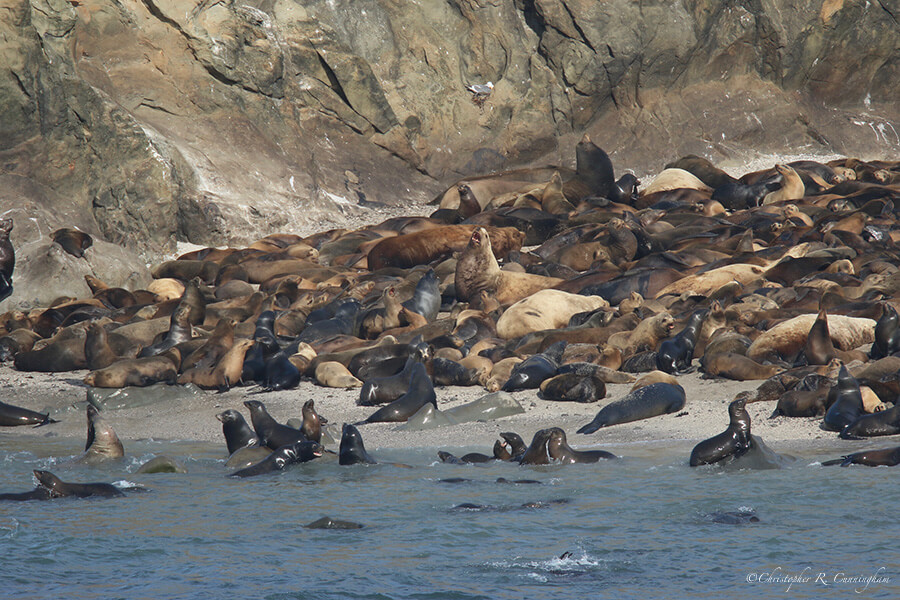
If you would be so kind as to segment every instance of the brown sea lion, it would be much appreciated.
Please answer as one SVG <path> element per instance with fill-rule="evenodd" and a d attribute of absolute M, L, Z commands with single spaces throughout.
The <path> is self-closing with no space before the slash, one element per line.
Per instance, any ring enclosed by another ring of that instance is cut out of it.
<path fill-rule="evenodd" d="M 235 342 L 222 356 L 216 364 L 204 367 L 198 366 L 182 373 L 177 379 L 179 384 L 192 383 L 204 389 L 228 390 L 240 381 L 243 370 L 243 365 L 245 357 L 250 348 L 254 345 L 255 341 L 251 339 L 242 339 Z"/>
<path fill-rule="evenodd" d="M 328 387 L 349 389 L 363 386 L 363 382 L 356 378 L 342 363 L 334 361 L 319 362 L 315 369 L 315 378 L 319 384 Z"/>
<path fill-rule="evenodd" d="M 774 169 L 782 176 L 782 183 L 781 188 L 767 194 L 763 200 L 763 205 L 772 204 L 778 202 L 799 200 L 803 198 L 805 194 L 805 186 L 801 178 L 794 169 L 786 165 L 777 164 Z"/>
<path fill-rule="evenodd" d="M 389 267 L 409 268 L 449 257 L 452 253 L 462 251 L 476 228 L 476 225 L 447 225 L 415 233 L 386 238 L 372 248 L 368 255 L 368 268 L 373 271 Z M 524 233 L 512 227 L 495 228 L 491 227 L 489 231 L 492 238 L 496 242 L 491 249 L 496 259 L 504 257 L 511 251 L 520 249 L 524 240 Z"/>
<path fill-rule="evenodd" d="M 177 366 L 180 362 L 180 354 L 177 349 L 172 348 L 156 356 L 131 359 L 122 359 L 105 368 L 93 371 L 87 374 L 83 380 L 85 384 L 95 387 L 110 388 L 120 388 L 128 386 L 137 386 L 142 387 L 161 382 L 175 383 L 178 376 Z"/>
<path fill-rule="evenodd" d="M 607 339 L 608 344 L 620 349 L 625 358 L 643 350 L 655 350 L 661 340 L 669 336 L 675 327 L 674 318 L 667 312 L 662 312 L 643 320 L 633 330 L 615 333 Z"/>
<path fill-rule="evenodd" d="M 12 219 L 6 218 L 0 220 L 0 302 L 11 295 L 13 288 L 12 283 L 12 279 L 15 263 L 15 256 L 14 249 L 9 238 L 13 223 Z"/>
<path fill-rule="evenodd" d="M 76 229 L 66 228 L 62 228 L 56 230 L 50 234 L 51 239 L 62 247 L 65 252 L 77 258 L 83 258 L 85 250 L 92 246 L 93 241 L 90 235 Z"/>
<path fill-rule="evenodd" d="M 755 360 L 778 359 L 793 360 L 804 347 L 813 324 L 817 318 L 817 314 L 804 314 L 779 323 L 765 331 L 755 339 L 747 351 L 747 356 Z M 871 319 L 838 315 L 830 315 L 828 327 L 832 342 L 839 350 L 853 350 L 862 345 L 873 342 L 875 338 L 875 321 Z"/>
<path fill-rule="evenodd" d="M 467 246 L 458 259 L 455 276 L 455 291 L 458 300 L 467 302 L 474 298 L 482 291 L 486 291 L 496 299 L 501 305 L 508 306 L 538 291 L 552 287 L 562 281 L 561 279 L 521 273 L 502 271 L 493 253 L 491 239 L 486 229 L 480 226 L 472 233 Z"/>
<path fill-rule="evenodd" d="M 97 408 L 88 402 L 86 410 L 87 414 L 87 439 L 84 453 L 72 461 L 73 463 L 94 465 L 111 460 L 116 460 L 124 457 L 124 447 L 113 429 Z"/>
<path fill-rule="evenodd" d="M 703 369 L 706 375 L 710 377 L 718 377 L 740 381 L 767 379 L 783 371 L 785 369 L 777 365 L 763 365 L 751 359 L 744 355 L 730 352 L 719 352 L 708 356 L 704 356 Z"/>

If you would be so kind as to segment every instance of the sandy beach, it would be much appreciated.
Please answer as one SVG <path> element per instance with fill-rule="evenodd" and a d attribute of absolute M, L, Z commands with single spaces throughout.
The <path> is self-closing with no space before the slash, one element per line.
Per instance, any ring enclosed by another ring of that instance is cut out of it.
<path fill-rule="evenodd" d="M 728 425 L 727 405 L 739 391 L 755 389 L 760 383 L 702 379 L 698 372 L 677 377 L 686 391 L 687 401 L 683 416 L 667 415 L 605 428 L 587 436 L 574 433 L 578 428 L 593 419 L 600 407 L 627 394 L 632 384 L 609 384 L 607 397 L 597 403 L 589 404 L 546 401 L 538 397 L 537 389 L 521 391 L 511 394 L 526 412 L 490 421 L 462 423 L 421 431 L 405 431 L 401 425 L 382 423 L 359 426 L 368 449 L 422 448 L 468 448 L 488 452 L 501 431 L 515 431 L 528 442 L 536 430 L 557 425 L 566 431 L 573 448 L 601 447 L 627 454 L 626 445 L 638 442 L 695 443 L 720 433 Z M 314 398 L 318 412 L 329 420 L 335 441 L 339 442 L 341 423 L 363 421 L 376 408 L 356 406 L 359 389 L 346 390 L 326 388 L 305 380 L 299 387 L 289 390 L 259 393 L 257 387 L 238 387 L 224 393 L 201 391 L 184 399 L 176 387 L 159 386 L 159 401 L 138 407 L 109 409 L 106 416 L 127 448 L 128 441 L 141 439 L 205 441 L 224 444 L 222 429 L 215 415 L 229 408 L 241 411 L 249 421 L 249 413 L 242 403 L 249 398 L 261 400 L 280 423 L 299 416 L 303 402 Z M 5 429 L 5 434 L 64 437 L 83 440 L 86 432 L 84 405 L 88 388 L 81 381 L 87 370 L 58 374 L 22 373 L 4 365 L 0 370 L 0 396 L 6 402 L 39 411 L 52 410 L 60 422 L 39 428 L 23 427 Z M 834 448 L 835 452 L 859 450 L 862 443 L 845 441 L 819 427 L 822 418 L 769 418 L 775 402 L 760 402 L 746 405 L 752 419 L 752 432 L 777 451 L 800 451 L 814 447 Z M 488 393 L 481 387 L 445 387 L 436 389 L 440 411 L 474 401 Z M 868 440 L 864 447 L 877 446 L 878 440 Z"/>

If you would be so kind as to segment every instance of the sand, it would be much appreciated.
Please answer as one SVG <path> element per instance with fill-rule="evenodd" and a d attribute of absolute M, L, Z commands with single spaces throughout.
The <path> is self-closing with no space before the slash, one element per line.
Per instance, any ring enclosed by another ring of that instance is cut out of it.
<path fill-rule="evenodd" d="M 587 404 L 547 401 L 539 398 L 536 389 L 512 393 L 525 413 L 486 422 L 471 422 L 422 431 L 404 431 L 396 424 L 368 424 L 359 426 L 368 449 L 435 448 L 469 448 L 489 453 L 500 431 L 515 431 L 528 442 L 536 430 L 554 425 L 567 431 L 571 446 L 578 448 L 599 447 L 627 456 L 629 444 L 638 442 L 695 443 L 722 432 L 728 425 L 727 405 L 739 391 L 755 389 L 761 382 L 740 382 L 702 379 L 698 372 L 677 377 L 686 392 L 687 401 L 683 416 L 667 415 L 601 429 L 592 435 L 576 435 L 575 430 L 593 419 L 600 407 L 629 393 L 631 384 L 609 384 L 607 397 L 597 403 Z M 204 392 L 186 401 L 173 399 L 172 388 L 162 388 L 159 402 L 139 407 L 107 410 L 107 417 L 127 448 L 128 441 L 142 439 L 224 442 L 221 425 L 214 415 L 229 408 L 239 410 L 249 419 L 249 413 L 242 403 L 248 399 L 259 399 L 280 423 L 299 416 L 303 402 L 314 398 L 318 412 L 330 421 L 335 440 L 339 441 L 341 423 L 363 421 L 376 408 L 356 406 L 359 389 L 344 390 L 325 388 L 311 382 L 304 382 L 297 389 L 260 393 L 257 387 L 238 387 L 224 393 Z M 87 371 L 50 374 L 18 372 L 8 366 L 0 366 L 0 400 L 39 411 L 54 410 L 60 422 L 37 428 L 26 427 L 4 428 L 2 434 L 70 437 L 83 443 L 86 433 L 84 403 L 88 387 L 80 381 Z M 837 452 L 858 450 L 859 444 L 838 439 L 836 434 L 819 429 L 820 418 L 769 418 L 775 402 L 760 402 L 747 405 L 752 421 L 752 431 L 777 451 L 794 451 L 824 446 Z M 437 388 L 438 407 L 442 410 L 476 400 L 488 392 L 478 386 Z"/>

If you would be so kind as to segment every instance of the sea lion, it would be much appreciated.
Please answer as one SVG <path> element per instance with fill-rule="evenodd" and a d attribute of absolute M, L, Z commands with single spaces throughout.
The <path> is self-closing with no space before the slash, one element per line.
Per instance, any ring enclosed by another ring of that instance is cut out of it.
<path fill-rule="evenodd" d="M 842 365 L 838 374 L 837 383 L 830 389 L 826 403 L 829 407 L 826 412 L 821 425 L 823 429 L 840 432 L 846 426 L 857 420 L 864 412 L 862 397 L 858 381 L 850 374 L 846 367 Z"/>
<path fill-rule="evenodd" d="M 735 457 L 745 453 L 749 450 L 751 442 L 750 433 L 750 417 L 745 407 L 746 398 L 738 398 L 731 402 L 728 407 L 730 422 L 728 428 L 723 432 L 696 445 L 691 452 L 689 463 L 691 467 L 707 464 L 711 464 Z"/>
<path fill-rule="evenodd" d="M 765 331 L 753 341 L 746 354 L 750 358 L 757 361 L 776 359 L 792 361 L 804 347 L 810 330 L 818 315 L 814 314 L 803 314 L 781 322 Z M 873 342 L 876 322 L 871 319 L 832 314 L 829 319 L 829 332 L 832 342 L 838 350 L 853 350 L 862 345 Z"/>
<path fill-rule="evenodd" d="M 87 367 L 92 370 L 98 370 L 109 366 L 118 360 L 119 357 L 109 344 L 109 337 L 105 328 L 95 321 L 88 326 L 85 337 L 85 348 L 84 350 Z"/>
<path fill-rule="evenodd" d="M 674 318 L 667 312 L 661 312 L 642 320 L 633 330 L 614 333 L 607 339 L 607 344 L 620 350 L 624 358 L 645 350 L 655 350 L 662 339 L 670 335 L 675 326 Z"/>
<path fill-rule="evenodd" d="M 259 446 L 259 440 L 256 434 L 246 421 L 241 413 L 236 410 L 229 409 L 221 413 L 217 413 L 216 417 L 222 424 L 223 434 L 225 437 L 229 456 L 241 448 Z"/>
<path fill-rule="evenodd" d="M 84 353 L 84 339 L 71 338 L 50 342 L 40 348 L 29 351 L 21 352 L 14 357 L 14 364 L 16 370 L 23 371 L 48 372 L 61 372 L 78 370 L 87 368 L 87 362 Z"/>
<path fill-rule="evenodd" d="M 504 306 L 510 305 L 540 290 L 550 288 L 564 280 L 556 278 L 501 270 L 492 250 L 492 242 L 487 230 L 479 226 L 472 233 L 468 243 L 457 261 L 454 282 L 455 295 L 459 301 L 469 302 L 477 297 L 481 291 L 486 291 Z"/>
<path fill-rule="evenodd" d="M 278 448 L 258 463 L 230 474 L 229 477 L 249 477 L 283 470 L 291 465 L 310 461 L 323 455 L 324 449 L 319 443 L 307 440 L 302 440 Z"/>
<path fill-rule="evenodd" d="M 604 381 L 592 375 L 585 375 L 572 372 L 556 375 L 542 382 L 540 386 L 540 395 L 544 400 L 563 401 L 569 401 L 583 403 L 597 402 L 606 396 L 606 386 Z"/>
<path fill-rule="evenodd" d="M 517 460 L 527 451 L 528 447 L 520 435 L 513 432 L 500 432 L 501 439 L 495 445 L 495 455 L 498 459 L 505 460 Z"/>
<path fill-rule="evenodd" d="M 93 465 L 112 460 L 117 460 L 124 457 L 124 447 L 117 435 L 108 422 L 94 405 L 88 403 L 86 408 L 87 420 L 87 438 L 84 453 L 72 461 L 73 463 Z"/>
<path fill-rule="evenodd" d="M 199 367 L 186 371 L 176 378 L 179 384 L 192 383 L 203 389 L 213 389 L 224 391 L 229 389 L 240 381 L 243 373 L 244 363 L 247 352 L 256 342 L 251 339 L 241 339 L 234 343 L 215 365 L 203 368 Z"/>
<path fill-rule="evenodd" d="M 540 387 L 541 383 L 555 375 L 559 366 L 559 360 L 565 347 L 566 342 L 558 342 L 542 353 L 533 355 L 514 366 L 509 378 L 502 386 L 502 391 L 508 392 L 526 389 L 534 389 Z"/>
<path fill-rule="evenodd" d="M 376 462 L 366 451 L 361 434 L 357 428 L 350 424 L 344 424 L 342 428 L 342 434 L 339 451 L 339 464 L 343 466 L 358 464 L 376 464 Z"/>
<path fill-rule="evenodd" d="M 691 364 L 703 322 L 708 312 L 706 309 L 694 311 L 683 329 L 672 337 L 661 342 L 656 356 L 657 360 L 657 369 L 670 374 L 692 372 Z"/>
<path fill-rule="evenodd" d="M 641 197 L 649 196 L 656 193 L 683 189 L 695 190 L 706 193 L 712 193 L 713 188 L 707 185 L 697 177 L 690 172 L 679 168 L 666 168 L 654 177 L 654 179 L 644 188 L 640 192 Z"/>
<path fill-rule="evenodd" d="M 372 271 L 389 267 L 408 268 L 430 263 L 440 259 L 448 258 L 455 252 L 462 251 L 473 232 L 478 228 L 474 225 L 446 225 L 418 232 L 385 238 L 370 249 L 368 256 L 368 268 Z M 510 251 L 519 250 L 524 240 L 524 233 L 512 227 L 497 228 L 491 227 L 489 231 L 495 244 L 490 250 L 495 253 L 495 260 L 505 257 Z"/>
<path fill-rule="evenodd" d="M 330 517 L 326 516 L 305 525 L 304 528 L 311 529 L 338 530 L 347 530 L 362 529 L 364 525 L 354 522 L 337 519 L 333 519 Z"/>
<path fill-rule="evenodd" d="M 287 446 L 299 441 L 306 441 L 305 436 L 301 431 L 279 423 L 268 413 L 264 404 L 260 401 L 252 400 L 243 403 L 251 412 L 251 422 L 259 440 L 260 446 L 266 446 L 274 451 L 283 446 Z"/>
<path fill-rule="evenodd" d="M 364 383 L 358 379 L 341 363 L 334 361 L 326 361 L 318 364 L 315 369 L 315 379 L 321 385 L 326 387 L 347 389 L 361 387 Z"/>
<path fill-rule="evenodd" d="M 785 369 L 777 365 L 763 365 L 741 354 L 730 352 L 718 352 L 710 356 L 704 355 L 702 365 L 705 375 L 709 377 L 719 377 L 738 381 L 757 380 L 765 380 L 783 371 Z"/>
<path fill-rule="evenodd" d="M 874 340 L 870 352 L 870 358 L 877 359 L 888 356 L 900 350 L 900 317 L 893 305 L 888 302 L 882 303 L 883 311 L 881 316 L 876 323 L 874 334 Z"/>
<path fill-rule="evenodd" d="M 805 186 L 801 178 L 794 169 L 786 165 L 777 164 L 774 169 L 781 175 L 782 179 L 781 187 L 765 196 L 762 204 L 767 205 L 783 201 L 801 200 L 805 194 Z"/>
<path fill-rule="evenodd" d="M 178 378 L 178 369 L 177 364 L 180 360 L 180 355 L 174 347 L 159 355 L 132 359 L 122 359 L 105 368 L 89 372 L 82 381 L 89 386 L 105 388 L 120 388 L 128 386 L 134 386 L 145 387 L 156 383 L 163 382 L 174 384 Z"/>
<path fill-rule="evenodd" d="M 359 424 L 382 422 L 404 422 L 424 406 L 430 403 L 437 409 L 437 402 L 433 384 L 423 363 L 416 363 L 412 368 L 408 389 L 401 397 L 379 409 Z"/>
<path fill-rule="evenodd" d="M 26 425 L 32 425 L 39 426 L 59 422 L 50 418 L 48 413 L 41 413 L 13 405 L 0 401 L 0 427 L 8 427 Z"/>
<path fill-rule="evenodd" d="M 107 483 L 87 483 L 83 484 L 68 482 L 64 482 L 55 475 L 47 471 L 35 470 L 33 472 L 38 481 L 40 486 L 46 488 L 49 492 L 50 498 L 72 497 L 83 498 L 95 496 L 106 497 L 117 497 L 124 496 L 124 493 L 115 486 Z"/>
<path fill-rule="evenodd" d="M 844 456 L 840 459 L 826 461 L 822 462 L 823 466 L 839 465 L 845 467 L 854 464 L 866 466 L 887 466 L 891 467 L 900 464 L 900 446 L 887 448 L 863 451 Z"/>
<path fill-rule="evenodd" d="M 302 425 L 299 429 L 307 439 L 320 443 L 322 438 L 322 425 L 328 423 L 327 419 L 319 415 L 316 410 L 314 400 L 310 399 L 305 402 L 302 408 Z"/>
<path fill-rule="evenodd" d="M 900 434 L 900 404 L 895 404 L 892 408 L 871 414 L 863 414 L 854 421 L 846 425 L 841 431 L 839 435 L 842 439 L 861 439 L 869 437 Z"/>
<path fill-rule="evenodd" d="M 548 444 L 550 437 L 550 429 L 542 429 L 535 432 L 532 441 L 521 457 L 518 462 L 523 465 L 545 465 L 550 464 L 551 460 L 549 455 Z"/>
<path fill-rule="evenodd" d="M 600 296 L 587 296 L 549 289 L 543 289 L 513 304 L 503 312 L 496 324 L 497 333 L 501 338 L 510 339 L 521 337 L 531 332 L 565 327 L 573 315 L 609 306 L 608 302 Z"/>
<path fill-rule="evenodd" d="M 357 404 L 361 406 L 372 406 L 392 402 L 400 397 L 408 391 L 410 379 L 414 365 L 423 362 L 425 355 L 420 351 L 414 351 L 408 358 L 402 370 L 391 376 L 367 380 L 362 386 Z"/>
<path fill-rule="evenodd" d="M 13 226 L 13 220 L 8 218 L 0 219 L 0 302 L 11 295 L 13 290 L 12 279 L 15 263 L 15 254 L 14 249 L 10 241 L 10 233 Z"/>
<path fill-rule="evenodd" d="M 695 176 L 708 186 L 714 189 L 726 184 L 736 182 L 736 179 L 724 171 L 716 167 L 707 159 L 692 154 L 684 156 L 675 161 L 665 165 L 665 169 L 675 168 L 684 170 L 689 172 Z"/>
<path fill-rule="evenodd" d="M 844 351 L 834 348 L 829 332 L 828 317 L 826 309 L 822 308 L 819 312 L 809 332 L 803 351 L 809 365 L 827 365 L 831 360 L 836 358 L 846 363 L 856 360 L 865 362 L 868 358 L 865 352 L 852 350 Z"/>
<path fill-rule="evenodd" d="M 429 322 L 433 321 L 436 319 L 441 307 L 441 294 L 436 273 L 433 269 L 429 268 L 416 284 L 414 291 L 413 296 L 410 300 L 404 301 L 401 305 L 409 310 L 422 316 Z"/>
<path fill-rule="evenodd" d="M 191 319 L 195 309 L 188 303 L 180 302 L 172 313 L 170 320 L 170 326 L 163 338 L 142 349 L 138 355 L 139 358 L 154 356 L 167 350 L 180 343 L 191 340 L 193 336 L 193 331 L 191 323 Z M 183 297 L 188 296 L 191 286 L 188 286 L 185 290 Z M 195 290 L 197 286 L 193 286 Z"/>
<path fill-rule="evenodd" d="M 83 258 L 85 250 L 92 246 L 93 241 L 90 235 L 76 229 L 68 228 L 60 228 L 50 234 L 51 239 L 62 247 L 65 252 L 77 258 Z"/>
<path fill-rule="evenodd" d="M 565 432 L 563 429 L 556 427 L 549 428 L 549 437 L 547 443 L 547 449 L 550 459 L 554 462 L 564 464 L 587 463 L 595 463 L 602 459 L 613 459 L 618 458 L 613 454 L 602 450 L 582 451 L 575 450 L 568 445 Z"/>
<path fill-rule="evenodd" d="M 624 398 L 613 402 L 602 408 L 591 422 L 581 427 L 576 433 L 587 434 L 595 432 L 600 428 L 677 412 L 684 408 L 686 400 L 684 389 L 679 385 L 673 385 L 666 383 L 654 383 L 628 393 Z"/>

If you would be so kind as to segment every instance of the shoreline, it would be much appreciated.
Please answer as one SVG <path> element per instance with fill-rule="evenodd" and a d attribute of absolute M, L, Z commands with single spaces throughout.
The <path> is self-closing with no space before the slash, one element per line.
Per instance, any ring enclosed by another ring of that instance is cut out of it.
<path fill-rule="evenodd" d="M 574 432 L 592 419 L 602 406 L 627 394 L 633 384 L 609 384 L 607 397 L 596 403 L 586 404 L 547 401 L 538 398 L 536 389 L 511 393 L 526 412 L 489 421 L 470 422 L 417 431 L 404 431 L 398 423 L 362 424 L 359 429 L 368 450 L 465 448 L 489 454 L 500 432 L 515 431 L 528 443 L 536 430 L 553 426 L 565 429 L 570 445 L 576 448 L 602 448 L 627 456 L 627 451 L 616 452 L 616 447 L 658 443 L 667 446 L 687 446 L 686 459 L 692 445 L 724 431 L 728 424 L 727 405 L 738 392 L 757 388 L 761 381 L 704 380 L 697 372 L 677 377 L 688 397 L 683 416 L 671 414 L 605 428 L 586 436 Z M 359 388 L 347 390 L 323 387 L 306 380 L 295 389 L 252 394 L 256 387 L 237 387 L 223 393 L 202 391 L 186 399 L 174 398 L 175 388 L 157 387 L 160 400 L 136 407 L 107 409 L 104 414 L 127 449 L 129 441 L 142 440 L 204 442 L 225 445 L 221 426 L 215 415 L 227 409 L 239 410 L 249 422 L 249 411 L 242 404 L 245 399 L 261 400 L 279 423 L 299 416 L 303 402 L 314 398 L 317 411 L 328 420 L 334 443 L 325 445 L 335 451 L 339 445 L 341 423 L 362 421 L 377 408 L 356 406 Z M 81 441 L 87 436 L 84 409 L 88 387 L 80 381 L 87 371 L 60 373 L 27 373 L 1 366 L 0 397 L 8 403 L 43 412 L 49 409 L 60 422 L 36 428 L 26 426 L 3 428 L 5 436 L 70 438 Z M 775 406 L 772 401 L 747 404 L 752 431 L 776 452 L 827 453 L 837 455 L 891 444 L 890 440 L 847 441 L 819 428 L 820 418 L 768 418 Z M 489 393 L 479 387 L 436 387 L 440 411 L 476 400 Z"/>

